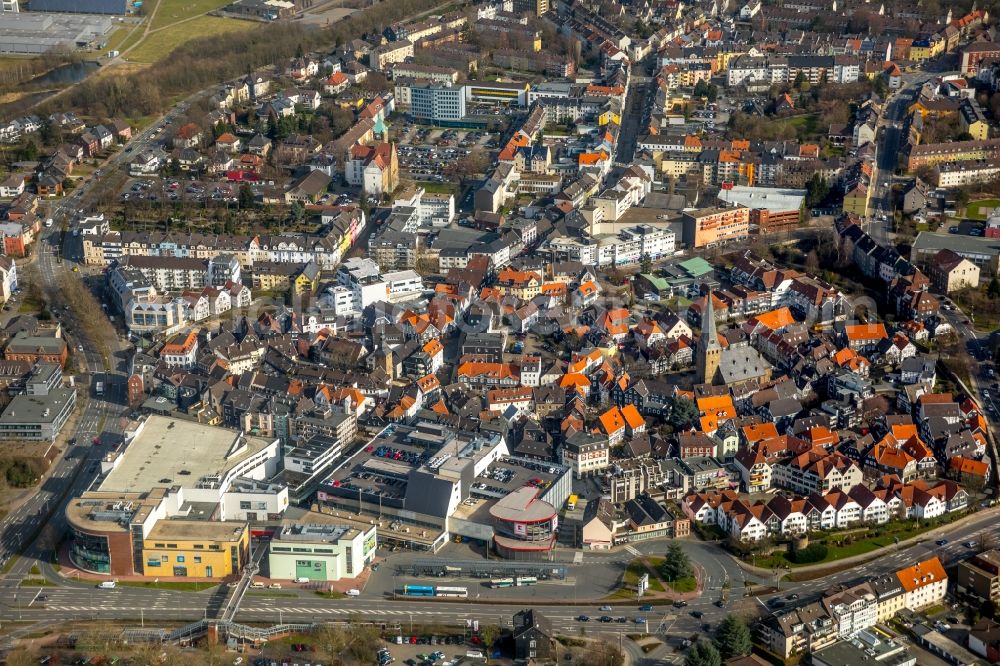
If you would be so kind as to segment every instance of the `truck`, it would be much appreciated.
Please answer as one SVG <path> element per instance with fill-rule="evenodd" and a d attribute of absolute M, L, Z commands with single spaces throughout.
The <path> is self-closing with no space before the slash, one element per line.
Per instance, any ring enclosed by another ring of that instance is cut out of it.
<path fill-rule="evenodd" d="M 567 509 L 571 511 L 575 509 L 578 500 L 578 496 L 574 494 L 569 496 L 567 503 Z"/>
<path fill-rule="evenodd" d="M 112 50 L 107 53 L 107 57 L 110 59 L 118 57 L 121 53 L 117 50 Z"/>

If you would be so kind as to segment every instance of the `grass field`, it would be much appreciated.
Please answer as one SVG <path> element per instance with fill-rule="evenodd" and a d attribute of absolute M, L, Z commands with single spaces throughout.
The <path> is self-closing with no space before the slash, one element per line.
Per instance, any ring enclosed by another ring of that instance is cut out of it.
<path fill-rule="evenodd" d="M 231 3 L 227 0 L 159 0 L 158 5 L 151 29 L 155 30 L 194 16 L 201 15 Z M 147 13 L 151 13 L 151 9 L 147 9 Z"/>
<path fill-rule="evenodd" d="M 936 521 L 929 525 L 918 523 L 892 523 L 879 529 L 878 535 L 859 538 L 851 543 L 835 544 L 833 538 L 826 539 L 827 555 L 821 561 L 800 564 L 794 563 L 787 557 L 787 553 L 775 553 L 766 558 L 757 557 L 755 563 L 758 567 L 783 569 L 787 566 L 793 568 L 804 566 L 814 566 L 818 564 L 833 563 L 846 558 L 867 554 L 894 545 L 897 539 L 903 541 L 912 538 L 951 521 L 941 522 Z"/>
<path fill-rule="evenodd" d="M 416 182 L 415 184 L 420 187 L 424 188 L 425 192 L 430 193 L 449 194 L 457 194 L 458 188 L 457 184 L 450 182 Z"/>
<path fill-rule="evenodd" d="M 998 207 L 1000 207 L 1000 199 L 981 199 L 969 203 L 966 208 L 966 217 L 975 220 L 985 220 L 987 216 L 987 210 Z"/>
<path fill-rule="evenodd" d="M 818 126 L 819 118 L 818 114 L 811 113 L 809 114 L 800 115 L 784 118 L 778 118 L 771 121 L 775 123 L 788 126 L 794 129 L 801 139 L 814 135 L 818 130 Z"/>
<path fill-rule="evenodd" d="M 162 59 L 179 46 L 191 40 L 203 37 L 208 37 L 228 32 L 252 30 L 260 26 L 256 23 L 227 18 L 204 16 L 151 33 L 127 56 L 130 61 L 145 63 L 153 63 Z"/>
<path fill-rule="evenodd" d="M 136 26 L 125 26 L 117 28 L 108 39 L 106 51 L 117 50 L 122 51 L 136 44 L 141 38 L 144 32 L 144 25 L 138 25 Z"/>

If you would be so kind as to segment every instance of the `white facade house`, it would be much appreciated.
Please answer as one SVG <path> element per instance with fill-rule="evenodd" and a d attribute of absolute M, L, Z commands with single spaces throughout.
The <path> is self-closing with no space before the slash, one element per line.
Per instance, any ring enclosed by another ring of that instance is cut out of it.
<path fill-rule="evenodd" d="M 285 526 L 270 542 L 268 555 L 269 577 L 273 579 L 286 580 L 336 581 L 346 578 L 356 578 L 373 559 L 376 546 L 376 526 L 372 525 L 366 529 L 345 525 L 296 525 Z"/>
<path fill-rule="evenodd" d="M 253 481 L 240 479 L 235 481 L 223 496 L 221 504 L 221 520 L 237 520 L 264 521 L 281 515 L 288 507 L 289 499 L 287 486 L 259 481 Z"/>

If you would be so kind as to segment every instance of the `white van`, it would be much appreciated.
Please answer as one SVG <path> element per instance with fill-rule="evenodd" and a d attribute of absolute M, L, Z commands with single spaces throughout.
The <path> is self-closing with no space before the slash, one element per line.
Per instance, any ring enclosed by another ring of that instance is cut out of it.
<path fill-rule="evenodd" d="M 361 595 L 360 590 L 356 589 L 350 589 L 346 591 L 346 595 L 350 597 L 356 597 Z"/>
<path fill-rule="evenodd" d="M 99 589 L 116 589 L 116 581 L 111 581 L 104 581 L 98 584 Z"/>

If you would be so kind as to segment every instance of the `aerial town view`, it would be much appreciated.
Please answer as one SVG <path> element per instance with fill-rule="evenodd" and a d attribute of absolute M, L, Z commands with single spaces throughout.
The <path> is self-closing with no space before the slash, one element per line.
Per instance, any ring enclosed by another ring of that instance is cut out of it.
<path fill-rule="evenodd" d="M 16 666 L 530 666 L 983 666 L 1000 662 L 1000 0 L 0 0 L 0 663 Z"/>

